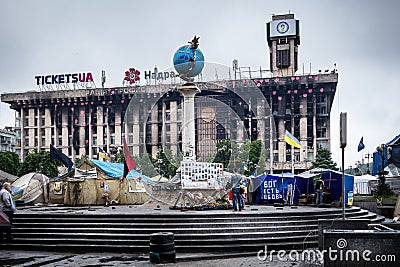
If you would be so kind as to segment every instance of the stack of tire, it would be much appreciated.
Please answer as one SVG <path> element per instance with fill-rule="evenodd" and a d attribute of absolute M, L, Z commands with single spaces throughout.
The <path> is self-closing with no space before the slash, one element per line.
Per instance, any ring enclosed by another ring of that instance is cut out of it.
<path fill-rule="evenodd" d="M 150 262 L 158 264 L 161 263 L 170 263 L 176 261 L 176 255 L 174 239 L 174 234 L 171 232 L 161 232 L 157 233 L 150 234 L 150 249 L 149 258 Z"/>

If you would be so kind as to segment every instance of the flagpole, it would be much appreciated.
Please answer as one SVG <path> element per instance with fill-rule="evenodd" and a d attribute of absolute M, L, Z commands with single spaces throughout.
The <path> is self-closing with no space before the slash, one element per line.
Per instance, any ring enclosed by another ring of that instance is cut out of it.
<path fill-rule="evenodd" d="M 361 171 L 361 175 L 365 174 L 363 172 L 364 163 L 364 159 L 363 150 L 362 152 L 362 156 L 361 165 L 361 169 L 360 167 Z"/>

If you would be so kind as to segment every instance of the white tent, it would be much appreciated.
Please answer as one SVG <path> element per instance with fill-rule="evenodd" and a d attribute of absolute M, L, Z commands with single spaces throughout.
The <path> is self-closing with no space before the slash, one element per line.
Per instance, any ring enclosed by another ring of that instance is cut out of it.
<path fill-rule="evenodd" d="M 376 177 L 368 174 L 360 176 L 354 176 L 354 188 L 353 190 L 354 194 L 370 195 L 371 193 L 371 187 L 369 182 L 379 180 Z"/>
<path fill-rule="evenodd" d="M 31 173 L 24 175 L 16 180 L 12 185 L 12 190 L 14 198 L 17 200 L 23 201 L 25 204 L 29 204 L 44 203 L 48 202 L 48 187 L 49 179 L 46 175 L 39 173 Z"/>

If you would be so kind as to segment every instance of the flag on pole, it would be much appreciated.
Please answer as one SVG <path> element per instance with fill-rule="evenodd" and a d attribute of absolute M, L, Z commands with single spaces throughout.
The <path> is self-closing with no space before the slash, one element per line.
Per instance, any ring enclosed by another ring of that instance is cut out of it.
<path fill-rule="evenodd" d="M 126 177 L 131 170 L 135 168 L 136 168 L 136 163 L 132 158 L 130 154 L 128 146 L 124 137 L 124 173 L 123 177 Z"/>
<path fill-rule="evenodd" d="M 73 166 L 73 164 L 72 160 L 58 149 L 56 148 L 51 144 L 50 145 L 50 159 L 53 160 L 60 160 L 67 168 L 68 166 L 68 171 L 71 171 Z"/>
<path fill-rule="evenodd" d="M 284 138 L 284 141 L 290 145 L 295 147 L 297 148 L 301 148 L 301 144 L 299 140 L 292 135 L 291 133 L 286 130 Z"/>
<path fill-rule="evenodd" d="M 363 142 L 363 138 L 362 136 L 358 146 L 358 152 L 359 152 L 365 148 L 365 146 Z"/>
<path fill-rule="evenodd" d="M 103 149 L 99 148 L 99 150 L 98 155 L 102 158 L 108 160 L 106 161 L 110 161 L 110 154 L 104 151 Z"/>

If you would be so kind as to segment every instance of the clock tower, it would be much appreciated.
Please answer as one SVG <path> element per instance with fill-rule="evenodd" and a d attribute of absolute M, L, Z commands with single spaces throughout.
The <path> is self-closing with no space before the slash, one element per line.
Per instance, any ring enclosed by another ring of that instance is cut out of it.
<path fill-rule="evenodd" d="M 293 76 L 298 68 L 298 45 L 300 44 L 299 27 L 299 20 L 294 19 L 294 14 L 285 14 L 283 15 L 272 15 L 272 21 L 267 23 L 267 40 L 270 52 L 270 69 L 274 77 Z"/>

